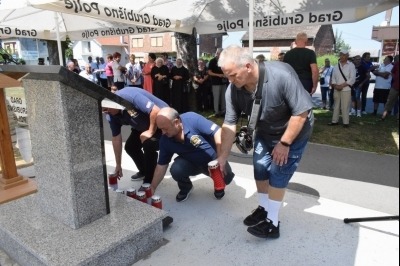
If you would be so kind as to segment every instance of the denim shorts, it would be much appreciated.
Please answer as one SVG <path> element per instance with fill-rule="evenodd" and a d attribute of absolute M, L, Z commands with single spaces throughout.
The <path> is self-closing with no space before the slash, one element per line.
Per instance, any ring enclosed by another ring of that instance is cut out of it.
<path fill-rule="evenodd" d="M 264 180 L 268 180 L 270 186 L 277 188 L 286 188 L 291 178 L 296 170 L 301 159 L 306 146 L 308 142 L 308 138 L 304 138 L 301 140 L 295 140 L 290 147 L 287 164 L 280 166 L 275 164 L 272 160 L 271 154 L 275 145 L 278 143 L 278 140 L 268 140 L 260 134 L 256 134 L 255 139 L 254 151 L 253 155 L 254 175 L 255 180 L 259 181 Z"/>
<path fill-rule="evenodd" d="M 356 87 L 353 90 L 352 88 L 351 98 L 352 96 L 352 101 L 356 101 L 361 99 L 361 97 L 362 87 L 358 87 L 360 86 Z"/>

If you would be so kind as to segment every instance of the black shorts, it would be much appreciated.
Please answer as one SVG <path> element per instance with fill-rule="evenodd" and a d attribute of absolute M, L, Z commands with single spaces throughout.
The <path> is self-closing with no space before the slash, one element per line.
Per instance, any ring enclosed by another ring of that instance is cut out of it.
<path fill-rule="evenodd" d="M 110 87 L 114 85 L 114 80 L 113 82 L 114 78 L 113 76 L 107 76 L 107 79 L 108 87 Z"/>
<path fill-rule="evenodd" d="M 390 90 L 388 89 L 383 89 L 375 88 L 373 92 L 373 102 L 376 103 L 386 103 L 387 101 Z"/>

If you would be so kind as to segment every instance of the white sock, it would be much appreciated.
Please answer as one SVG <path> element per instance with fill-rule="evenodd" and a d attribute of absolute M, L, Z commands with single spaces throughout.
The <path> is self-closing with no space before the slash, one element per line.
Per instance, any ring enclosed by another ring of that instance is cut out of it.
<path fill-rule="evenodd" d="M 268 210 L 268 194 L 262 193 L 258 193 L 259 205 L 265 209 L 267 212 Z"/>
<path fill-rule="evenodd" d="M 279 220 L 279 213 L 282 202 L 280 201 L 276 201 L 269 199 L 268 204 L 269 209 L 267 218 L 273 222 L 274 226 L 278 226 Z"/>

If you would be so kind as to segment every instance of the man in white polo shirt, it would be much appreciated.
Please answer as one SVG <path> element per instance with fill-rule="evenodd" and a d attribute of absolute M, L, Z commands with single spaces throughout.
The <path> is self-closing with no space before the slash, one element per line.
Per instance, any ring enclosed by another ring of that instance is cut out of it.
<path fill-rule="evenodd" d="M 339 60 L 338 65 L 334 66 L 331 83 L 334 90 L 334 109 L 332 117 L 332 121 L 327 125 L 333 126 L 338 125 L 340 114 L 341 113 L 343 125 L 344 128 L 348 128 L 350 122 L 349 116 L 349 112 L 351 100 L 351 86 L 355 83 L 356 79 L 356 68 L 352 62 L 348 61 L 349 53 L 347 50 L 341 50 L 339 54 Z"/>
<path fill-rule="evenodd" d="M 389 93 L 391 86 L 392 78 L 391 71 L 393 67 L 392 60 L 393 62 L 393 56 L 387 56 L 377 70 L 373 71 L 373 73 L 376 77 L 375 86 L 373 93 L 374 111 L 373 115 L 377 115 L 378 108 L 380 103 L 385 104 L 388 98 Z"/>

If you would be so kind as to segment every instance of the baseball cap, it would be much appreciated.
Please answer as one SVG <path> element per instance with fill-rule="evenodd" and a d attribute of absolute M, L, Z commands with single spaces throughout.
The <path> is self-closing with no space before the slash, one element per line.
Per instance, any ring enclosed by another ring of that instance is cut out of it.
<path fill-rule="evenodd" d="M 339 51 L 341 52 L 339 53 L 344 54 L 349 54 L 348 50 L 344 49 L 343 49 Z"/>
<path fill-rule="evenodd" d="M 108 108 L 124 110 L 125 108 L 125 107 L 115 102 L 108 99 L 103 99 L 101 103 L 101 106 L 104 108 Z"/>

